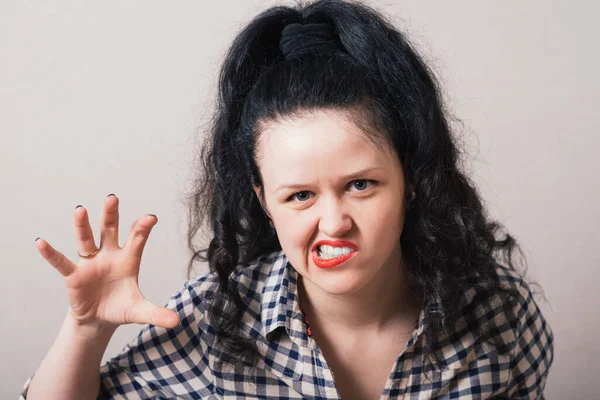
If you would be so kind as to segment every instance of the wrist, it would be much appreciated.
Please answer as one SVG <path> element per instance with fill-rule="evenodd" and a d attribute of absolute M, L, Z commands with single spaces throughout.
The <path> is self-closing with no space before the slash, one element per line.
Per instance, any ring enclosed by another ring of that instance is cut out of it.
<path fill-rule="evenodd" d="M 101 321 L 82 323 L 75 318 L 70 307 L 69 308 L 65 321 L 65 325 L 77 336 L 87 339 L 110 339 L 118 327 L 118 325 L 116 325 Z"/>

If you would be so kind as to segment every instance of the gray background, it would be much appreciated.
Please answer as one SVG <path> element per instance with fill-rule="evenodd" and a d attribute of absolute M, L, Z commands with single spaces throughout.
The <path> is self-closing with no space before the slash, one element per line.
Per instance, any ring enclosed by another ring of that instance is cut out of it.
<path fill-rule="evenodd" d="M 4 1 L 0 3 L 0 112 L 1 256 L 0 299 L 2 318 L 0 329 L 0 398 L 16 398 L 25 380 L 33 374 L 56 337 L 68 307 L 62 278 L 37 252 L 33 240 L 39 235 L 73 259 L 77 259 L 72 214 L 77 203 L 87 206 L 97 236 L 102 201 L 111 192 L 121 199 L 121 244 L 132 222 L 143 213 L 156 213 L 160 219 L 147 244 L 140 274 L 140 287 L 149 300 L 162 305 L 183 285 L 189 253 L 186 244 L 186 216 L 183 198 L 190 185 L 193 154 L 212 105 L 218 67 L 227 46 L 242 25 L 269 5 L 290 2 L 228 0 L 216 2 L 185 1 L 161 2 Z M 599 27 L 595 20 L 600 7 L 593 1 L 439 1 L 368 1 L 393 18 L 399 27 L 408 31 L 443 82 L 450 108 L 464 123 L 455 127 L 463 137 L 470 155 L 468 166 L 491 212 L 521 243 L 529 260 L 529 276 L 543 285 L 550 304 L 539 303 L 555 334 L 555 361 L 545 391 L 548 399 L 595 398 L 599 336 L 598 255 L 600 214 L 597 207 L 600 192 L 597 161 L 592 153 L 599 145 Z M 110 343 L 103 361 L 115 355 L 142 327 L 138 325 L 120 326 Z"/>

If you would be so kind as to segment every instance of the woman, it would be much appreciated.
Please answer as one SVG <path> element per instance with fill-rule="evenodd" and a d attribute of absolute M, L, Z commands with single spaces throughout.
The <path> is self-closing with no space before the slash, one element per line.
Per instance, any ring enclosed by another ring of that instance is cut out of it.
<path fill-rule="evenodd" d="M 75 265 L 43 240 L 35 241 L 42 256 L 64 276 L 71 307 L 55 344 L 23 391 L 23 398 L 162 398 L 316 398 L 372 399 L 381 398 L 541 398 L 553 356 L 553 334 L 532 296 L 530 288 L 513 264 L 512 253 L 517 246 L 513 237 L 495 238 L 501 224 L 489 220 L 475 186 L 459 169 L 459 155 L 434 75 L 400 32 L 374 10 L 360 3 L 325 0 L 294 7 L 271 7 L 251 21 L 234 40 L 221 69 L 216 116 L 200 156 L 200 175 L 191 199 L 189 243 L 194 253 L 187 272 L 197 260 L 208 261 L 211 272 L 189 280 L 164 308 L 149 303 L 138 290 L 137 278 L 144 245 L 157 218 L 151 215 L 138 218 L 123 248 L 118 245 L 118 199 L 112 194 L 105 200 L 99 248 L 95 244 L 85 208 L 76 208 L 75 220 L 81 260 Z M 105 365 L 98 366 L 110 337 L 120 324 L 146 324 L 136 339 Z M 208 249 L 197 249 L 193 243 L 204 222 L 210 227 L 211 240 Z"/>

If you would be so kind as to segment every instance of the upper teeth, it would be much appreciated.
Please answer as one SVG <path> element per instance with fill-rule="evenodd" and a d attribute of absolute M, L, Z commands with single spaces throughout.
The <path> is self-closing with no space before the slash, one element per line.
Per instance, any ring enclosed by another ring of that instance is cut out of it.
<path fill-rule="evenodd" d="M 319 248 L 320 252 L 323 253 L 327 255 L 336 256 L 336 257 L 342 255 L 347 254 L 353 251 L 354 250 L 348 247 L 334 247 L 327 245 L 320 245 Z"/>

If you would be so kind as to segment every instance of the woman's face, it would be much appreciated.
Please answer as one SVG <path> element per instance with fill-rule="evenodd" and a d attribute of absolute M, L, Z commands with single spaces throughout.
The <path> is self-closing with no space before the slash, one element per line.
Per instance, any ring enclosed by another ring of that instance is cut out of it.
<path fill-rule="evenodd" d="M 384 154 L 368 139 L 356 125 L 345 118 L 343 111 L 314 111 L 300 118 L 267 123 L 258 143 L 258 163 L 265 191 L 265 209 L 272 219 L 282 248 L 293 267 L 304 279 L 305 284 L 311 284 L 330 294 L 350 294 L 359 290 L 376 276 L 382 269 L 399 268 L 400 240 L 404 219 L 405 201 L 403 168 L 395 153 Z M 321 240 L 346 240 L 356 246 L 347 260 L 330 268 L 324 268 L 325 262 L 319 261 L 336 254 L 320 254 L 312 249 Z M 255 190 L 260 199 L 259 188 L 255 186 Z"/>

